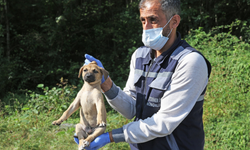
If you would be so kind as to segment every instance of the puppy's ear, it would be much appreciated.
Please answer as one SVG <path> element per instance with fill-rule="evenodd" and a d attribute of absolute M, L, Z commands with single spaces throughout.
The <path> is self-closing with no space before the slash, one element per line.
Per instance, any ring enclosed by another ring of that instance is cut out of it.
<path fill-rule="evenodd" d="M 103 76 L 104 74 L 104 79 L 106 80 L 108 78 L 109 72 L 106 70 L 100 67 L 100 69 Z"/>
<path fill-rule="evenodd" d="M 93 61 L 89 63 L 93 64 L 97 65 L 96 61 Z"/>
<path fill-rule="evenodd" d="M 80 78 L 83 70 L 84 68 L 84 66 L 82 66 L 79 71 L 78 79 L 79 78 Z"/>

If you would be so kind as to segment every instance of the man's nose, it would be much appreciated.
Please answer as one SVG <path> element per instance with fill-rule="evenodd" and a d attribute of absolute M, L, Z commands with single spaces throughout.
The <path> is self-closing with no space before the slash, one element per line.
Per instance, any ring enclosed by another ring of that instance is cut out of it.
<path fill-rule="evenodd" d="M 144 30 L 152 29 L 153 28 L 152 24 L 148 21 L 145 21 L 145 23 L 143 27 Z"/>

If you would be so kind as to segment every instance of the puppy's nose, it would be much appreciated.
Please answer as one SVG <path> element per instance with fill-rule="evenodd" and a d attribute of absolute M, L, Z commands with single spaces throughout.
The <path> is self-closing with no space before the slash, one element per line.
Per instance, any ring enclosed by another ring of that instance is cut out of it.
<path fill-rule="evenodd" d="M 89 78 L 87 79 L 91 78 L 91 74 L 86 74 L 86 78 Z"/>
<path fill-rule="evenodd" d="M 93 74 L 89 73 L 87 73 L 86 75 L 85 73 L 84 79 L 85 81 L 91 83 L 89 82 L 94 82 L 95 80 L 95 76 Z"/>

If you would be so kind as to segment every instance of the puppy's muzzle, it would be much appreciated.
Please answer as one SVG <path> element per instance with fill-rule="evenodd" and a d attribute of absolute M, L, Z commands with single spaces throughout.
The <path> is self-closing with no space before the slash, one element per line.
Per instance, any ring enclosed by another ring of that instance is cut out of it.
<path fill-rule="evenodd" d="M 95 75 L 91 73 L 86 73 L 84 77 L 84 80 L 89 83 L 92 82 L 96 81 L 95 80 Z"/>

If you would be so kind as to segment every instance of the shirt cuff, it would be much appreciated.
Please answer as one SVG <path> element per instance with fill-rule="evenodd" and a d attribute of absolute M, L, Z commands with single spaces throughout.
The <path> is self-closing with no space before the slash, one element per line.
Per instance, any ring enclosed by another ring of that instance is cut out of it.
<path fill-rule="evenodd" d="M 125 142 L 125 137 L 123 132 L 123 128 L 120 128 L 112 130 L 112 136 L 115 143 L 121 142 Z"/>
<path fill-rule="evenodd" d="M 113 99 L 118 95 L 119 89 L 114 83 L 112 83 L 112 87 L 107 91 L 104 93 L 107 97 L 109 99 Z"/>

